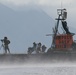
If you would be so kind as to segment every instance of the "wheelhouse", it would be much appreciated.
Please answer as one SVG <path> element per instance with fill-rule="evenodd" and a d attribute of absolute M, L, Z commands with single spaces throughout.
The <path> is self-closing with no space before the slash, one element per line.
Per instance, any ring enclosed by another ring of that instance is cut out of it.
<path fill-rule="evenodd" d="M 55 42 L 55 48 L 58 49 L 64 49 L 68 48 L 68 49 L 72 48 L 73 40 L 73 36 L 70 34 L 59 34 L 61 35 L 56 35 Z"/>

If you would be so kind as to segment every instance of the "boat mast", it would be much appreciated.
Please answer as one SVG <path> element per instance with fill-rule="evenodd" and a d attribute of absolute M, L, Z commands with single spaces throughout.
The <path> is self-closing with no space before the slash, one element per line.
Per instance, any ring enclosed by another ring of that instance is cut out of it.
<path fill-rule="evenodd" d="M 66 9 L 57 9 L 58 18 L 56 18 L 57 22 L 56 26 L 55 27 L 54 29 L 53 27 L 53 35 L 54 33 L 53 38 L 51 48 L 55 48 L 55 40 L 58 30 L 60 20 L 61 21 L 65 21 L 67 17 L 67 14 Z"/>

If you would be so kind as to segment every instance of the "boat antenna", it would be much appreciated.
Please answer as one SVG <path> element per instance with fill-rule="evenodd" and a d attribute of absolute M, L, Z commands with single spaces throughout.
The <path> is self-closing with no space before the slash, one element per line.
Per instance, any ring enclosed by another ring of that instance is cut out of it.
<path fill-rule="evenodd" d="M 62 0 L 61 3 L 61 10 L 63 6 L 62 5 Z"/>

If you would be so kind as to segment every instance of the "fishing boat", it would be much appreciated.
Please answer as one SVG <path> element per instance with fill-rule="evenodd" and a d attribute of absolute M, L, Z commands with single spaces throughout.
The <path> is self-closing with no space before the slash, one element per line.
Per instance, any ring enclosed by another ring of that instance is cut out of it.
<path fill-rule="evenodd" d="M 68 29 L 66 18 L 67 20 L 67 11 L 64 7 L 64 9 L 57 9 L 58 14 L 58 18 L 56 18 L 57 22 L 57 23 L 53 29 L 52 41 L 52 45 L 51 46 L 47 52 L 49 53 L 54 52 L 58 52 L 56 53 L 61 52 L 65 53 L 63 52 L 67 53 L 65 52 L 70 53 L 68 52 L 72 53 L 74 52 L 75 53 L 76 52 L 75 48 L 76 50 L 76 43 L 73 38 L 73 37 L 75 34 L 76 33 L 72 33 L 69 31 L 69 27 Z M 60 23 L 61 21 L 62 27 L 63 32 L 61 34 L 58 29 L 59 25 L 59 21 Z"/>

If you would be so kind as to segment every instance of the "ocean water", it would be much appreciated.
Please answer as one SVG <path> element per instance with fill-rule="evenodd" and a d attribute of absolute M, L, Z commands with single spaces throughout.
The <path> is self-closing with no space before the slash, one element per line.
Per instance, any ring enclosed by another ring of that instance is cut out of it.
<path fill-rule="evenodd" d="M 13 65 L 12 64 L 10 65 L 0 65 L 0 75 L 76 75 L 76 65 L 74 64 L 68 64 L 68 63 L 64 65 L 63 66 L 64 62 L 63 64 L 29 64 L 19 65 L 21 64 L 17 65 L 19 64 L 15 65 L 17 64 Z"/>

